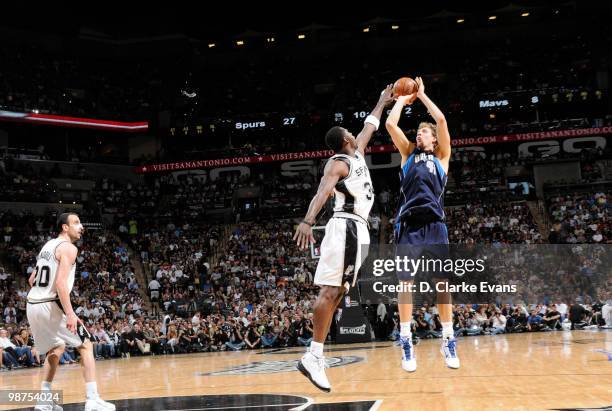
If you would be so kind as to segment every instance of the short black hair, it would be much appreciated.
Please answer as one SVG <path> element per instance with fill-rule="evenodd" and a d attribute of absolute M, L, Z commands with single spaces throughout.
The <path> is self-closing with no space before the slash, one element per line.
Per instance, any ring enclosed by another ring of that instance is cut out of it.
<path fill-rule="evenodd" d="M 69 224 L 68 220 L 70 215 L 79 216 L 75 213 L 71 212 L 65 212 L 67 213 L 63 213 L 58 216 L 57 221 L 56 227 L 59 233 L 63 232 L 63 227 L 61 227 L 65 224 Z"/>
<path fill-rule="evenodd" d="M 335 152 L 337 152 L 341 150 L 343 146 L 344 142 L 345 132 L 344 128 L 338 126 L 334 126 L 326 133 L 325 140 L 326 144 L 329 148 Z"/>

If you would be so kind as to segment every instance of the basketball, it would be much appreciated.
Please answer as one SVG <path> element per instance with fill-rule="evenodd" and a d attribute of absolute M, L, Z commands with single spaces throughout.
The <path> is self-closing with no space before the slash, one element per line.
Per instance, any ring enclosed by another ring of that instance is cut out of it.
<path fill-rule="evenodd" d="M 402 77 L 395 82 L 393 88 L 393 94 L 396 96 L 402 96 L 409 95 L 414 93 L 418 90 L 418 86 L 415 80 L 409 77 Z"/>

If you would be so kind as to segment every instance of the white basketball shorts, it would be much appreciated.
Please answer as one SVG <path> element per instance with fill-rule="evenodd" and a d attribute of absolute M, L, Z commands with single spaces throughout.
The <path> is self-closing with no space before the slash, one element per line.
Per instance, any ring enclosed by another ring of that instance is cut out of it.
<path fill-rule="evenodd" d="M 92 339 L 89 333 L 79 322 L 77 325 L 77 333 L 75 334 L 66 328 L 66 317 L 58 303 L 54 301 L 40 303 L 27 303 L 27 316 L 33 335 L 35 346 L 41 354 L 45 354 L 52 349 L 58 346 L 63 345 L 78 348 L 84 343 L 85 339 Z"/>
<path fill-rule="evenodd" d="M 314 283 L 318 285 L 337 286 L 343 286 L 347 288 L 355 286 L 359 269 L 367 256 L 367 248 L 370 242 L 369 231 L 366 223 L 356 219 L 337 217 L 331 217 L 325 228 L 325 234 L 320 247 L 320 257 L 315 274 Z"/>

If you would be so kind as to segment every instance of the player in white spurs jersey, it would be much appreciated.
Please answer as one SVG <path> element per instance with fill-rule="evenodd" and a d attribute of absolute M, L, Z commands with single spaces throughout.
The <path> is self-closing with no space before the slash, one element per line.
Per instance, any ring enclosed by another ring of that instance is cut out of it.
<path fill-rule="evenodd" d="M 306 216 L 297 228 L 294 239 L 301 248 L 306 248 L 310 242 L 315 243 L 311 228 L 315 223 L 315 218 L 331 195 L 334 199 L 334 213 L 327 224 L 321 246 L 321 255 L 316 271 L 314 282 L 321 287 L 314 307 L 313 331 L 313 339 L 307 352 L 298 363 L 298 369 L 319 389 L 328 392 L 332 389 L 325 373 L 325 362 L 323 354 L 323 344 L 329 330 L 333 314 L 345 292 L 355 284 L 361 263 L 366 256 L 362 254 L 362 246 L 370 244 L 367 221 L 369 213 L 374 201 L 374 194 L 369 172 L 364 157 L 366 148 L 372 135 L 378 128 L 382 112 L 385 106 L 392 102 L 392 87 L 390 84 L 381 94 L 379 101 L 371 114 L 367 117 L 363 128 L 356 138 L 343 127 L 334 127 L 326 133 L 326 143 L 336 154 L 331 157 L 327 163 L 317 193 L 311 202 Z"/>
<path fill-rule="evenodd" d="M 114 411 L 116 406 L 102 400 L 98 395 L 95 374 L 95 363 L 91 336 L 73 310 L 70 300 L 70 295 L 74 282 L 76 267 L 77 248 L 73 243 L 82 237 L 83 227 L 77 214 L 65 213 L 59 216 L 57 227 L 59 231 L 58 237 L 46 243 L 37 257 L 36 268 L 29 279 L 31 289 L 28 294 L 27 315 L 36 345 L 40 352 L 47 354 L 44 371 L 44 378 L 41 384 L 41 390 L 51 390 L 51 384 L 55 375 L 60 358 L 64 351 L 66 345 L 74 347 L 79 350 L 86 388 L 87 400 L 85 406 L 85 411 Z M 40 403 L 34 408 L 38 410 L 59 411 L 63 408 L 56 404 Z"/>

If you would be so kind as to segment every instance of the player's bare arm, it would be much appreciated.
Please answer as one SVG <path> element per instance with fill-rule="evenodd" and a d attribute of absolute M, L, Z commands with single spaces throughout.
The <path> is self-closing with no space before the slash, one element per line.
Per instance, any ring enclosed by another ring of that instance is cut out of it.
<path fill-rule="evenodd" d="M 67 327 L 71 332 L 76 333 L 76 328 L 78 319 L 72 307 L 69 293 L 68 280 L 69 274 L 74 263 L 75 263 L 78 252 L 77 247 L 70 243 L 66 242 L 60 244 L 56 250 L 56 257 L 59 262 L 56 280 L 56 285 L 57 293 L 67 318 Z"/>
<path fill-rule="evenodd" d="M 31 274 L 28 280 L 30 287 L 33 287 L 36 277 L 37 273 L 37 269 L 35 269 Z"/>
<path fill-rule="evenodd" d="M 417 77 L 416 80 L 418 85 L 417 98 L 421 100 L 436 123 L 437 127 L 437 141 L 438 145 L 437 150 L 437 156 L 447 174 L 448 172 L 451 150 L 450 136 L 445 116 L 432 100 L 425 94 L 425 86 L 421 77 Z"/>
<path fill-rule="evenodd" d="M 394 85 L 390 84 L 383 90 L 375 107 L 370 114 L 375 117 L 380 121 L 382 115 L 383 109 L 392 103 L 393 99 L 392 93 Z M 363 128 L 357 136 L 356 138 L 358 146 L 357 150 L 362 154 L 365 154 L 365 150 L 373 134 L 378 129 L 373 124 L 366 122 Z"/>
<path fill-rule="evenodd" d="M 416 145 L 408 140 L 405 134 L 398 125 L 404 106 L 413 102 L 416 96 L 413 94 L 398 97 L 386 121 L 385 126 L 391 137 L 394 144 L 400 153 L 402 158 L 401 161 L 402 167 L 416 147 Z"/>
<path fill-rule="evenodd" d="M 338 181 L 348 175 L 349 171 L 348 165 L 342 161 L 328 161 L 325 167 L 324 174 L 321 180 L 316 194 L 311 201 L 304 221 L 298 225 L 296 232 L 293 238 L 299 247 L 305 249 L 309 243 L 314 243 L 315 241 L 312 231 L 312 225 L 314 225 L 316 217 L 329 198 L 333 193 L 334 188 Z"/>

